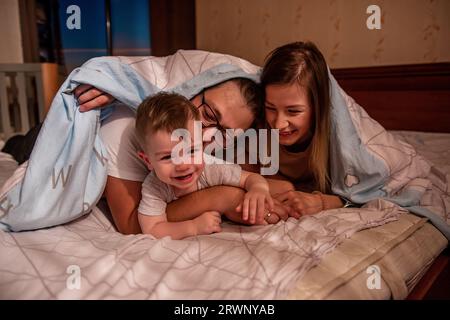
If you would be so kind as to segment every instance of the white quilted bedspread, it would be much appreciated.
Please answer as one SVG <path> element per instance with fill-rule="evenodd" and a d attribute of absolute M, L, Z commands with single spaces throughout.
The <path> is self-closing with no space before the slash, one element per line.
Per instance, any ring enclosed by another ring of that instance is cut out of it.
<path fill-rule="evenodd" d="M 168 238 L 156 240 L 146 235 L 121 235 L 114 230 L 110 222 L 98 208 L 88 215 L 68 224 L 43 230 L 15 233 L 0 232 L 0 299 L 207 299 L 284 299 L 296 281 L 320 261 L 322 256 L 356 231 L 395 220 L 401 208 L 387 203 L 373 203 L 373 208 L 331 210 L 314 216 L 304 217 L 298 221 L 293 218 L 273 226 L 251 227 L 226 224 L 221 233 L 208 236 L 200 236 L 179 241 Z"/>
<path fill-rule="evenodd" d="M 272 226 L 248 227 L 224 222 L 223 232 L 208 236 L 200 236 L 178 241 L 167 238 L 156 240 L 146 235 L 123 235 L 115 231 L 110 221 L 99 207 L 95 208 L 92 213 L 65 225 L 36 231 L 9 233 L 0 231 L 0 299 L 226 299 L 285 299 L 306 272 L 319 263 L 324 255 L 332 250 L 344 240 L 360 230 L 384 224 L 397 219 L 402 209 L 388 202 L 376 201 L 361 209 L 339 209 L 326 211 L 316 215 L 304 217 L 299 220 L 291 219 Z M 450 137 L 446 136 L 406 133 L 396 133 L 413 145 L 435 163 L 450 150 Z M 17 165 L 8 155 L 0 153 L 0 186 Z M 437 162 L 437 168 L 445 168 L 445 164 Z"/>

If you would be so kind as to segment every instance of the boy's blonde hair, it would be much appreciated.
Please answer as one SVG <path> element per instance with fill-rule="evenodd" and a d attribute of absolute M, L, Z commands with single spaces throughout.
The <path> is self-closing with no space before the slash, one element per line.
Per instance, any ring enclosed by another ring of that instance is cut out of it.
<path fill-rule="evenodd" d="M 150 134 L 160 130 L 163 130 L 170 133 L 176 129 L 182 128 L 186 128 L 188 119 L 199 120 L 199 113 L 197 109 L 189 100 L 179 94 L 162 92 L 147 98 L 138 106 L 135 125 L 137 136 L 141 143 L 146 147 L 146 137 Z"/>

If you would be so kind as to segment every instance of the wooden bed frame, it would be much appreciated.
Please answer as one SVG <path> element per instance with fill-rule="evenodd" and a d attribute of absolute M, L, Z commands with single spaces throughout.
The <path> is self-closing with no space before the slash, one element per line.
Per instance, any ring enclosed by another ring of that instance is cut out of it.
<path fill-rule="evenodd" d="M 441 299 L 450 299 L 450 247 L 447 247 L 436 259 L 427 271 L 408 296 L 406 300 L 418 300 Z"/>
<path fill-rule="evenodd" d="M 345 91 L 351 96 L 367 111 L 370 116 L 376 120 L 388 130 L 407 130 L 431 132 L 441 132 L 450 133 L 450 63 L 389 66 L 340 69 L 333 69 L 332 73 Z M 450 299 L 450 249 L 448 247 L 434 262 L 406 299 L 412 300 L 427 299 Z"/>
<path fill-rule="evenodd" d="M 437 63 L 433 64 L 425 64 L 392 66 L 337 69 L 331 71 L 344 90 L 351 96 L 376 120 L 388 130 L 407 130 L 431 132 L 450 132 L 450 63 Z"/>

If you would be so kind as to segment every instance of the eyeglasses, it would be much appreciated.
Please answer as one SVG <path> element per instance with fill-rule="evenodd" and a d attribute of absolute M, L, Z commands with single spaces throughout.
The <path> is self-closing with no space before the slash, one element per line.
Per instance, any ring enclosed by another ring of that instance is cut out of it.
<path fill-rule="evenodd" d="M 205 100 L 205 95 L 203 91 L 202 93 L 202 98 L 200 106 L 197 107 L 201 113 L 202 117 L 202 127 L 203 129 L 212 128 L 216 128 L 224 134 L 226 133 L 226 132 L 225 128 L 223 128 L 219 121 L 217 116 L 213 109 L 207 104 Z"/>
<path fill-rule="evenodd" d="M 203 130 L 207 129 L 214 128 L 220 131 L 222 135 L 223 139 L 221 147 L 226 148 L 228 143 L 235 138 L 234 134 L 227 131 L 220 123 L 217 116 L 212 107 L 207 104 L 205 100 L 205 92 L 201 92 L 202 96 L 201 104 L 196 108 L 200 111 L 202 120 L 202 128 Z"/>

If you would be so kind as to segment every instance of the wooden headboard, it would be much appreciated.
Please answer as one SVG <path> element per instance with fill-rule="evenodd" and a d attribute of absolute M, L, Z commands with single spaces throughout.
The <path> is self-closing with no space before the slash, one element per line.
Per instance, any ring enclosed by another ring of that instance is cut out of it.
<path fill-rule="evenodd" d="M 332 73 L 345 91 L 351 96 L 375 119 L 387 129 L 392 130 L 408 130 L 432 132 L 450 132 L 450 63 L 435 63 L 431 64 L 406 65 L 339 69 L 333 69 Z"/>

